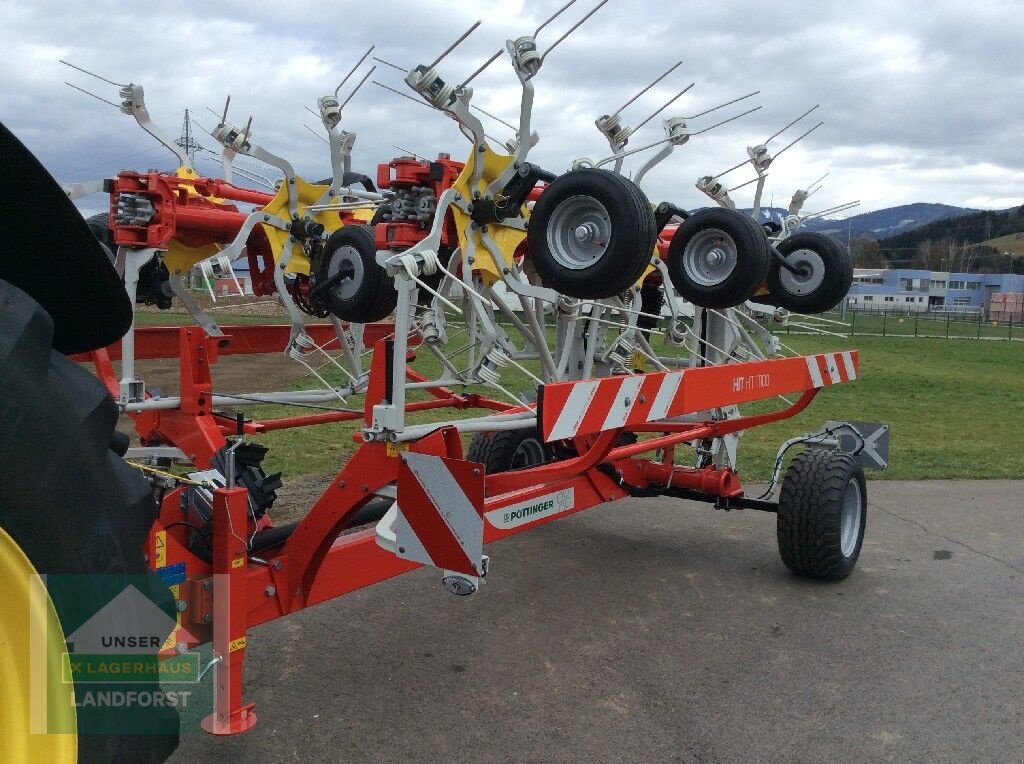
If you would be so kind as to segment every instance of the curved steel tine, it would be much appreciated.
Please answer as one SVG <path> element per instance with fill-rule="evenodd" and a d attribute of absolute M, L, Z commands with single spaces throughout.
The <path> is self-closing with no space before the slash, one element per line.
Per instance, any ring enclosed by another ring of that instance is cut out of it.
<path fill-rule="evenodd" d="M 643 95 L 660 82 L 682 64 L 682 60 L 679 60 L 662 74 L 649 84 L 637 93 L 618 109 L 612 113 L 612 117 L 619 114 Z"/>
<path fill-rule="evenodd" d="M 112 106 L 120 110 L 120 105 L 106 99 L 102 97 L 69 82 L 65 80 L 65 84 L 72 88 L 92 97 L 104 103 Z"/>
<path fill-rule="evenodd" d="M 693 135 L 699 135 L 723 125 L 736 120 L 742 117 L 761 109 L 763 107 L 759 105 L 707 127 L 690 134 Z M 745 160 L 742 164 L 746 164 Z"/>
<path fill-rule="evenodd" d="M 334 91 L 334 96 L 337 97 L 341 88 L 352 75 L 375 48 L 375 45 L 371 45 L 369 49 L 363 55 L 341 81 Z"/>
<path fill-rule="evenodd" d="M 760 89 L 723 103 L 692 115 L 687 116 L 683 115 L 683 119 L 690 120 L 701 117 L 720 109 L 751 97 L 760 93 Z"/>
<path fill-rule="evenodd" d="M 514 131 L 518 131 L 518 128 L 499 117 L 472 103 L 469 107 L 491 118 Z"/>
<path fill-rule="evenodd" d="M 774 158 L 776 158 L 795 144 L 813 132 L 825 123 L 819 122 L 808 130 L 803 133 L 781 149 L 775 153 Z"/>
<path fill-rule="evenodd" d="M 127 86 L 127 84 L 119 83 L 90 71 L 63 59 L 58 59 L 59 62 L 69 67 L 119 88 Z"/>
<path fill-rule="evenodd" d="M 359 90 L 366 81 L 373 73 L 376 67 L 374 65 L 363 77 L 344 101 L 340 105 L 339 109 L 344 109 L 345 107 Z"/>
<path fill-rule="evenodd" d="M 635 132 L 648 123 L 652 119 L 663 111 L 683 95 L 695 86 L 695 83 L 691 83 L 677 93 L 659 108 L 645 119 L 638 123 L 633 130 Z"/>
<path fill-rule="evenodd" d="M 411 101 L 421 106 L 432 108 L 429 104 L 419 99 L 413 97 L 404 92 L 385 84 L 375 80 L 371 80 L 372 84 L 374 84 Z"/>
<path fill-rule="evenodd" d="M 540 58 L 541 65 L 546 59 L 547 55 L 556 47 L 607 3 L 609 0 L 601 0 L 597 5 L 575 24 L 571 27 L 548 48 Z"/>
<path fill-rule="evenodd" d="M 560 8 L 536 29 L 533 35 L 534 38 L 549 24 L 577 1 L 575 0 L 570 0 Z"/>
<path fill-rule="evenodd" d="M 318 138 L 326 143 L 329 143 L 329 141 L 313 129 L 304 123 L 303 122 L 303 126 L 311 133 Z"/>
<path fill-rule="evenodd" d="M 727 189 L 727 192 L 731 192 L 739 189 L 754 183 L 760 179 L 759 177 L 755 177 L 745 182 Z M 763 177 L 768 177 L 768 173 L 766 173 Z"/>
<path fill-rule="evenodd" d="M 762 145 L 767 145 L 772 140 L 780 135 L 792 126 L 814 111 L 819 108 L 820 104 L 816 104 L 773 134 L 762 143 Z"/>
<path fill-rule="evenodd" d="M 398 65 L 384 59 L 375 56 L 371 58 L 374 59 L 373 60 L 386 65 L 399 71 L 407 74 L 409 70 L 399 66 Z"/>
<path fill-rule="evenodd" d="M 504 49 L 500 49 L 491 56 L 456 88 L 461 89 L 467 85 L 495 61 L 504 51 Z"/>
<path fill-rule="evenodd" d="M 438 56 L 433 62 L 426 67 L 428 70 L 434 68 L 438 64 L 457 47 L 474 31 L 481 25 L 481 21 L 479 19 L 473 24 Z"/>

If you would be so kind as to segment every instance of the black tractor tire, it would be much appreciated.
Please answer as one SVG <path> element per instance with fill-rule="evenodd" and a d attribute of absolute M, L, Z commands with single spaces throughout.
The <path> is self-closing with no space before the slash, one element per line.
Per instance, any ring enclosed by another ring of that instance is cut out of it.
<path fill-rule="evenodd" d="M 149 482 L 111 450 L 119 410 L 97 377 L 51 348 L 54 328 L 50 317 L 28 294 L 0 279 L 0 450 L 0 480 L 4 497 L 0 505 L 0 526 L 12 537 L 40 573 L 49 575 L 48 586 L 73 587 L 73 603 L 67 595 L 53 600 L 66 635 L 81 622 L 81 602 L 105 602 L 131 583 L 169 615 L 175 612 L 170 592 L 158 576 L 149 573 L 142 547 L 158 512 Z M 79 761 L 163 762 L 177 747 L 179 718 L 174 708 L 81 708 L 83 691 L 126 690 L 159 691 L 157 682 L 74 685 L 79 705 Z"/>
<path fill-rule="evenodd" d="M 723 208 L 708 208 L 690 215 L 677 230 L 670 243 L 666 264 L 672 282 L 680 296 L 699 307 L 721 309 L 736 306 L 751 298 L 765 281 L 771 256 L 769 242 L 762 229 L 748 216 L 734 210 Z"/>
<path fill-rule="evenodd" d="M 556 178 L 544 191 L 536 203 L 529 221 L 528 247 L 531 260 L 544 285 L 568 296 L 587 299 L 600 299 L 620 294 L 635 284 L 651 261 L 657 237 L 657 227 L 650 203 L 643 191 L 628 179 L 616 173 L 601 169 L 586 168 L 569 172 Z"/>
<path fill-rule="evenodd" d="M 527 429 L 476 433 L 471 440 L 466 456 L 466 460 L 485 464 L 485 474 L 492 474 L 537 466 L 551 460 L 551 452 L 536 429 Z"/>
<path fill-rule="evenodd" d="M 86 222 L 93 234 L 100 243 L 111 264 L 115 264 L 116 256 L 116 247 L 114 244 L 112 234 L 109 227 L 109 213 L 99 213 L 86 219 Z"/>
<path fill-rule="evenodd" d="M 822 449 L 807 449 L 796 456 L 788 467 L 782 487 L 777 516 L 777 541 L 782 560 L 789 569 L 800 576 L 827 581 L 841 580 L 852 572 L 860 553 L 866 528 L 866 489 L 863 469 L 851 455 Z"/>
<path fill-rule="evenodd" d="M 794 312 L 808 314 L 819 313 L 832 309 L 846 297 L 852 284 L 853 276 L 852 260 L 844 248 L 832 237 L 818 232 L 800 232 L 780 242 L 776 248 L 788 261 L 804 269 L 801 274 L 795 274 L 784 268 L 774 257 L 768 270 L 767 281 L 773 304 Z"/>
<path fill-rule="evenodd" d="M 393 312 L 397 304 L 397 294 L 392 277 L 376 262 L 376 249 L 372 227 L 367 225 L 347 225 L 331 234 L 318 261 L 315 282 L 322 284 L 340 269 L 344 269 L 349 275 L 328 291 L 326 299 L 329 311 L 342 320 L 359 323 L 368 323 L 381 320 Z"/>

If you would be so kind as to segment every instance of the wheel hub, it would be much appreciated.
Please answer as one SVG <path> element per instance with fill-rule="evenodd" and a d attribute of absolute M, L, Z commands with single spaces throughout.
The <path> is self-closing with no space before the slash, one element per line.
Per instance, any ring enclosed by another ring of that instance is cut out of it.
<path fill-rule="evenodd" d="M 332 253 L 328 269 L 328 279 L 340 273 L 341 277 L 332 290 L 333 294 L 339 299 L 345 300 L 353 298 L 361 286 L 364 274 L 363 261 L 358 251 L 353 246 L 343 246 Z"/>
<path fill-rule="evenodd" d="M 696 233 L 685 246 L 682 258 L 683 266 L 689 278 L 698 285 L 708 287 L 718 286 L 732 274 L 738 263 L 738 247 L 730 235 L 718 228 L 707 228 Z"/>
<path fill-rule="evenodd" d="M 612 234 L 609 213 L 602 203 L 594 197 L 583 195 L 576 195 L 563 200 L 553 211 L 549 220 L 546 233 L 547 246 L 554 260 L 560 265 L 571 270 L 582 270 L 596 264 L 606 251 Z"/>
<path fill-rule="evenodd" d="M 578 242 L 585 243 L 592 242 L 598 234 L 597 226 L 593 222 L 589 222 L 577 227 L 574 232 L 575 237 Z"/>
<path fill-rule="evenodd" d="M 862 496 L 859 482 L 855 479 L 851 479 L 844 495 L 841 513 L 840 534 L 840 545 L 842 553 L 845 557 L 850 557 L 855 550 L 860 533 Z"/>
<path fill-rule="evenodd" d="M 824 279 L 825 263 L 817 253 L 808 249 L 799 249 L 785 256 L 787 262 L 796 267 L 796 272 L 781 267 L 780 280 L 783 287 L 792 294 L 801 295 L 809 294 L 821 286 Z"/>

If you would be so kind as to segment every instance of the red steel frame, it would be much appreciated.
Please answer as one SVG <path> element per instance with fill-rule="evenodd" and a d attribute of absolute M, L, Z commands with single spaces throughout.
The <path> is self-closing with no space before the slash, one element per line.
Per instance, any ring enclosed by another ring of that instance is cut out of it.
<path fill-rule="evenodd" d="M 212 562 L 202 560 L 188 549 L 188 530 L 181 524 L 180 487 L 166 494 L 145 549 L 155 569 L 184 562 L 187 578 L 178 591 L 185 604 L 179 636 L 189 647 L 211 641 L 217 656 L 215 709 L 203 727 L 214 734 L 236 734 L 255 725 L 254 707 L 241 699 L 247 629 L 420 567 L 378 546 L 373 526 L 339 537 L 359 509 L 384 487 L 398 483 L 401 450 L 464 461 L 459 431 L 447 425 L 410 444 L 362 443 L 295 529 L 279 547 L 261 553 L 259 561 L 249 557 L 244 541 L 228 529 L 252 527 L 244 488 L 215 490 Z M 728 469 L 683 467 L 674 464 L 676 445 L 723 435 L 790 417 L 807 407 L 818 389 L 793 373 L 795 358 L 687 370 L 688 383 L 696 387 L 702 406 L 715 407 L 738 401 L 723 391 L 723 376 L 775 373 L 779 381 L 741 399 L 768 398 L 784 392 L 803 392 L 795 403 L 773 412 L 719 421 L 655 423 L 586 433 L 570 440 L 576 456 L 532 468 L 484 476 L 483 513 L 572 488 L 574 501 L 570 508 L 506 529 L 484 522 L 485 544 L 644 489 L 687 489 L 722 498 L 743 496 L 738 474 Z M 205 467 L 234 431 L 235 421 L 211 411 L 212 384 L 209 370 L 220 355 L 280 352 L 290 328 L 283 326 L 224 326 L 225 337 L 210 337 L 197 327 L 140 328 L 136 335 L 137 359 L 179 357 L 181 409 L 147 411 L 132 415 L 144 442 L 170 442 L 183 450 L 198 467 Z M 364 415 L 338 411 L 244 424 L 248 433 L 364 418 L 369 423 L 373 407 L 385 397 L 389 323 L 366 327 L 365 336 L 374 349 Z M 510 413 L 515 407 L 473 394 L 462 395 L 439 386 L 428 390 L 434 399 L 408 404 L 407 410 L 441 407 L 457 409 L 481 408 Z M 112 361 L 119 357 L 119 345 L 90 354 L 99 376 L 114 394 L 118 389 Z M 309 325 L 306 330 L 320 344 L 334 335 L 330 325 Z M 662 433 L 649 439 L 623 445 L 621 435 L 626 431 Z M 556 399 L 560 388 L 573 382 L 542 386 L 540 399 Z M 660 451 L 656 461 L 638 458 L 641 453 Z M 409 380 L 425 379 L 407 367 Z M 537 423 L 544 428 L 542 409 Z"/>

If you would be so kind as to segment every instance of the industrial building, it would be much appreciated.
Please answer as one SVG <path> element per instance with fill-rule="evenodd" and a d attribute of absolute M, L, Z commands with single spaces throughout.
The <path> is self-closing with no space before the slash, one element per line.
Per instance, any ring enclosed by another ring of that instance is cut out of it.
<path fill-rule="evenodd" d="M 1024 275 L 942 272 L 917 269 L 855 269 L 853 284 L 848 295 L 847 306 L 858 310 L 916 312 L 938 311 L 989 314 L 995 294 L 1013 294 L 1024 293 Z"/>

